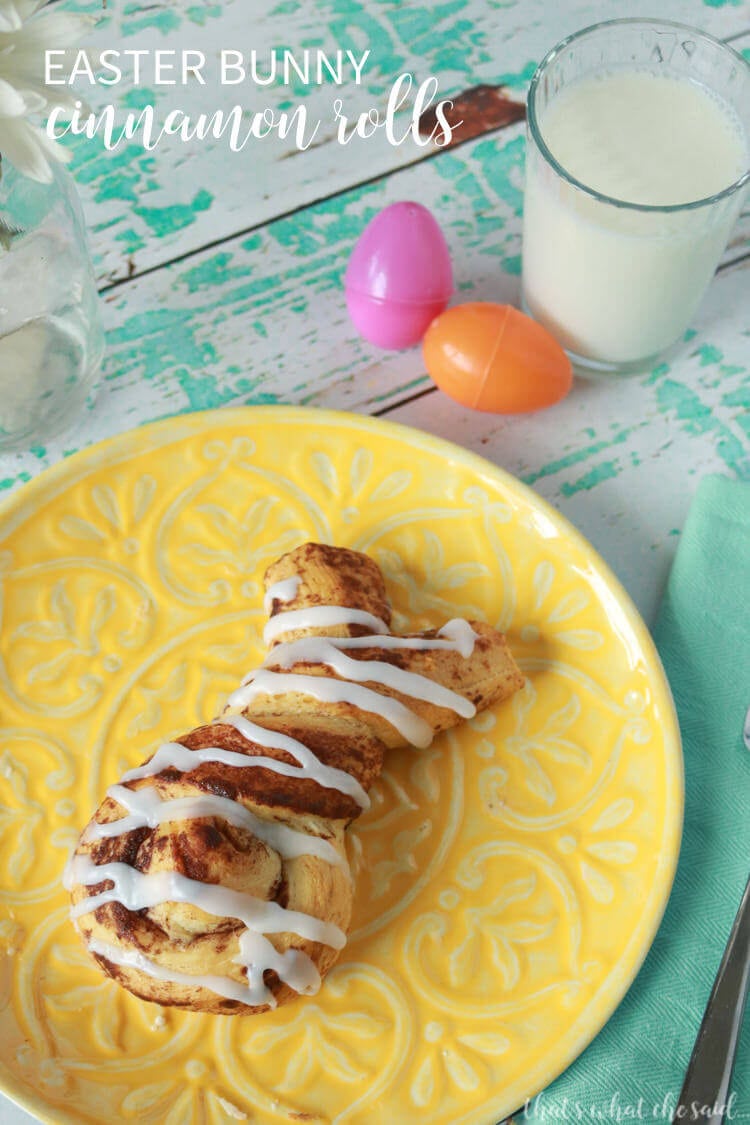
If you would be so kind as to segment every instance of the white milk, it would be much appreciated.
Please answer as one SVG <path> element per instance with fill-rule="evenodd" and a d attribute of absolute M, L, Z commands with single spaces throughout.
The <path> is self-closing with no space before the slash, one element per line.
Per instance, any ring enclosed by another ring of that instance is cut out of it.
<path fill-rule="evenodd" d="M 550 329 L 567 349 L 583 357 L 606 364 L 629 364 L 655 355 L 673 343 L 687 327 L 724 248 L 742 201 L 740 191 L 722 204 L 669 213 L 637 210 L 600 202 L 556 174 L 531 140 L 528 147 L 524 218 L 523 275 L 524 300 L 532 315 Z M 747 139 L 734 111 L 702 87 L 686 79 L 624 69 L 577 81 L 554 96 L 542 112 L 538 128 L 551 153 L 570 176 L 600 193 L 631 204 L 660 206 L 690 203 L 717 194 L 741 177 L 748 165 Z"/>

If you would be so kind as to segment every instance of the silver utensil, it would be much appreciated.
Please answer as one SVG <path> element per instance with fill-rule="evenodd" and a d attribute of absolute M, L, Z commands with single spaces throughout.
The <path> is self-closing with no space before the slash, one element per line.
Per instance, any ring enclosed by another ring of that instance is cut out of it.
<path fill-rule="evenodd" d="M 700 1121 L 705 1125 L 720 1125 L 727 1113 L 731 1096 L 731 1081 L 750 981 L 750 879 L 744 893 L 714 984 L 697 1037 L 673 1120 L 683 1122 Z M 747 712 L 743 734 L 745 744 L 750 750 L 750 710 Z"/>

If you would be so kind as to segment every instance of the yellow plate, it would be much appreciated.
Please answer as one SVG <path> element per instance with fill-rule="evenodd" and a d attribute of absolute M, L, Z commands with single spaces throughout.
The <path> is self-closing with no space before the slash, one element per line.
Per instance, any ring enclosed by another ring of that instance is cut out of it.
<path fill-rule="evenodd" d="M 679 848 L 683 792 L 679 739 L 670 693 L 649 635 L 624 592 L 593 550 L 558 514 L 513 478 L 468 452 L 416 431 L 352 415 L 273 407 L 225 410 L 168 420 L 113 439 L 55 466 L 10 499 L 0 521 L 0 723 L 0 1087 L 48 1122 L 129 1121 L 175 1125 L 246 1120 L 267 1125 L 298 1120 L 355 1125 L 491 1125 L 557 1076 L 599 1029 L 625 993 L 655 934 L 670 888 Z M 370 810 L 351 831 L 351 854 L 358 878 L 353 934 L 318 996 L 245 1021 L 162 1010 L 120 990 L 91 967 L 71 927 L 59 878 L 69 849 L 107 786 L 164 740 L 208 719 L 262 652 L 261 578 L 271 560 L 309 537 L 365 550 L 384 568 L 398 629 L 434 626 L 454 615 L 480 617 L 507 631 L 528 683 L 512 701 L 439 738 L 428 752 L 391 753 Z"/>

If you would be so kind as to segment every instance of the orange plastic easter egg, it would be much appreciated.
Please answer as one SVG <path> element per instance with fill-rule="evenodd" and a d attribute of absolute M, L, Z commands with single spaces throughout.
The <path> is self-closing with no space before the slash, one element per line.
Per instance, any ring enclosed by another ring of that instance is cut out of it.
<path fill-rule="evenodd" d="M 533 411 L 552 405 L 566 395 L 572 384 L 572 365 L 564 350 L 549 332 L 529 317 L 510 306 L 491 303 L 469 303 L 451 308 L 432 321 L 424 337 L 423 352 L 427 370 L 439 388 L 463 405 L 483 411 L 499 413 L 517 413 Z"/>

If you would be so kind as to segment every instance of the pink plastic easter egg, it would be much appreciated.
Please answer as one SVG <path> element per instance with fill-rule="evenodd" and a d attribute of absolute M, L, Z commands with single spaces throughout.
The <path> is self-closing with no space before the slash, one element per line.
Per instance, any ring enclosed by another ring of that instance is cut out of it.
<path fill-rule="evenodd" d="M 352 253 L 345 276 L 345 291 L 348 310 L 353 323 L 363 337 L 382 348 L 399 349 L 412 346 L 420 341 L 432 320 L 444 310 L 452 294 L 453 284 L 450 256 L 443 233 L 429 210 L 415 202 L 400 202 L 384 208 L 365 228 Z"/>

